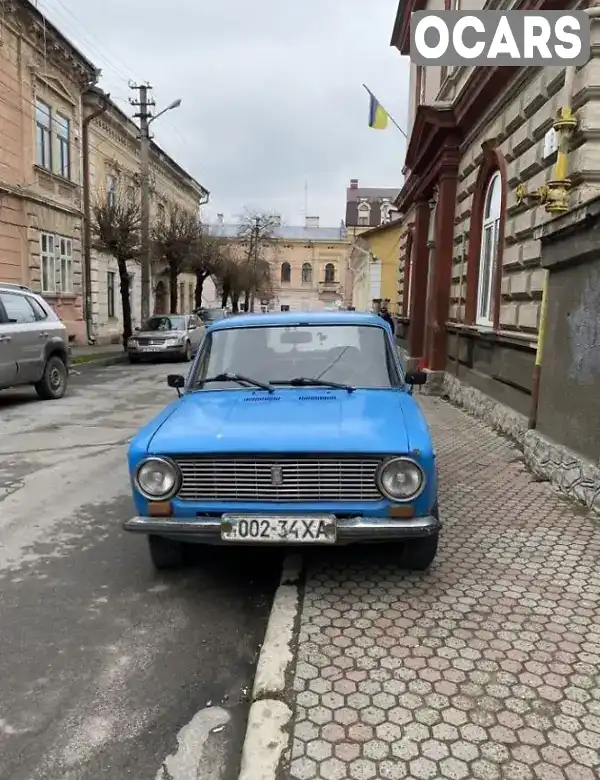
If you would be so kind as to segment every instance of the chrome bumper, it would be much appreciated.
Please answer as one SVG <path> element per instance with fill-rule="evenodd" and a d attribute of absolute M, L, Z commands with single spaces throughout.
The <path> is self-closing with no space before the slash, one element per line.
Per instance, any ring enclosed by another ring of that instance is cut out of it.
<path fill-rule="evenodd" d="M 337 524 L 337 540 L 335 544 L 341 545 L 356 542 L 373 542 L 399 540 L 430 536 L 440 530 L 441 526 L 439 519 L 433 516 L 418 517 L 409 520 L 375 519 L 360 516 L 340 519 Z M 236 542 L 221 540 L 221 517 L 214 517 L 202 519 L 133 517 L 123 523 L 124 531 L 160 535 L 197 543 L 232 545 Z M 288 542 L 256 542 L 261 545 L 293 545 L 306 546 L 308 543 Z M 252 545 L 248 542 L 238 542 L 237 544 Z M 319 542 L 316 546 L 325 546 Z"/>

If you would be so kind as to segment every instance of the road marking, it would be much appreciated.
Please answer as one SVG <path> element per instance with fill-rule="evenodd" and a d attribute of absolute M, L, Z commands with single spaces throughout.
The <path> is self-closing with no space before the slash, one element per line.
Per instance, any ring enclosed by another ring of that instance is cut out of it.
<path fill-rule="evenodd" d="M 209 707 L 198 712 L 190 722 L 180 730 L 177 736 L 178 747 L 175 753 L 168 755 L 154 780 L 220 780 L 224 773 L 226 755 L 225 750 L 224 728 L 230 721 L 231 717 L 228 711 L 219 707 Z"/>

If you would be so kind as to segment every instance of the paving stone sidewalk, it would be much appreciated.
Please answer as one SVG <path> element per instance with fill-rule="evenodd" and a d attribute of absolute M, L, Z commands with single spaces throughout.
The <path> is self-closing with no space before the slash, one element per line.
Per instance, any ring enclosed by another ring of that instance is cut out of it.
<path fill-rule="evenodd" d="M 524 467 L 518 449 L 442 399 L 422 397 L 440 460 L 440 508 L 446 523 L 437 562 L 428 573 L 401 573 L 384 549 L 325 551 L 311 559 L 301 620 L 299 652 L 294 684 L 297 699 L 291 753 L 284 775 L 291 780 L 439 780 L 593 780 L 600 777 L 600 527 L 579 508 L 559 497 L 546 483 L 536 482 Z"/>

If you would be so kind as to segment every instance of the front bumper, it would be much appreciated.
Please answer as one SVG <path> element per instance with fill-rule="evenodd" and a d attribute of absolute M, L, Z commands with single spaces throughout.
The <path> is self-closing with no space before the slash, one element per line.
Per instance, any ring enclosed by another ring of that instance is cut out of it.
<path fill-rule="evenodd" d="M 184 355 L 185 353 L 185 345 L 181 344 L 166 347 L 158 346 L 139 346 L 134 347 L 128 346 L 127 350 L 129 354 L 134 356 L 154 358 L 157 357 L 168 357 Z"/>
<path fill-rule="evenodd" d="M 343 545 L 360 542 L 378 542 L 400 540 L 431 536 L 440 530 L 441 524 L 438 518 L 431 515 L 404 520 L 395 520 L 384 518 L 368 518 L 361 516 L 337 519 L 337 539 L 334 545 Z M 158 535 L 189 542 L 218 545 L 222 544 L 231 546 L 234 542 L 221 540 L 221 516 L 204 518 L 183 518 L 177 517 L 167 518 L 133 517 L 122 524 L 125 531 Z M 298 541 L 254 542 L 261 546 L 267 545 L 298 546 Z M 237 544 L 250 545 L 254 543 L 244 541 Z M 306 546 L 310 543 L 303 542 L 300 546 Z"/>

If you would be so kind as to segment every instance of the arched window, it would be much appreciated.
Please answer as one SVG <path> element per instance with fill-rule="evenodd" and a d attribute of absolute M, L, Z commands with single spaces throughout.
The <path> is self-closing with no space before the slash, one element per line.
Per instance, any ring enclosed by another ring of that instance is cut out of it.
<path fill-rule="evenodd" d="M 310 263 L 304 263 L 302 267 L 301 276 L 302 284 L 311 284 L 313 275 L 312 272 L 312 267 Z"/>
<path fill-rule="evenodd" d="M 369 203 L 364 202 L 359 205 L 358 210 L 358 226 L 369 226 L 370 222 L 370 216 L 371 208 Z"/>
<path fill-rule="evenodd" d="M 484 326 L 493 327 L 493 303 L 494 279 L 498 246 L 501 215 L 502 185 L 500 172 L 496 171 L 490 179 L 485 193 L 482 223 L 477 295 L 476 324 Z"/>
<path fill-rule="evenodd" d="M 325 283 L 335 283 L 335 267 L 332 263 L 328 263 L 325 267 Z"/>
<path fill-rule="evenodd" d="M 281 266 L 281 283 L 289 283 L 291 280 L 291 267 L 288 262 L 284 262 Z"/>

